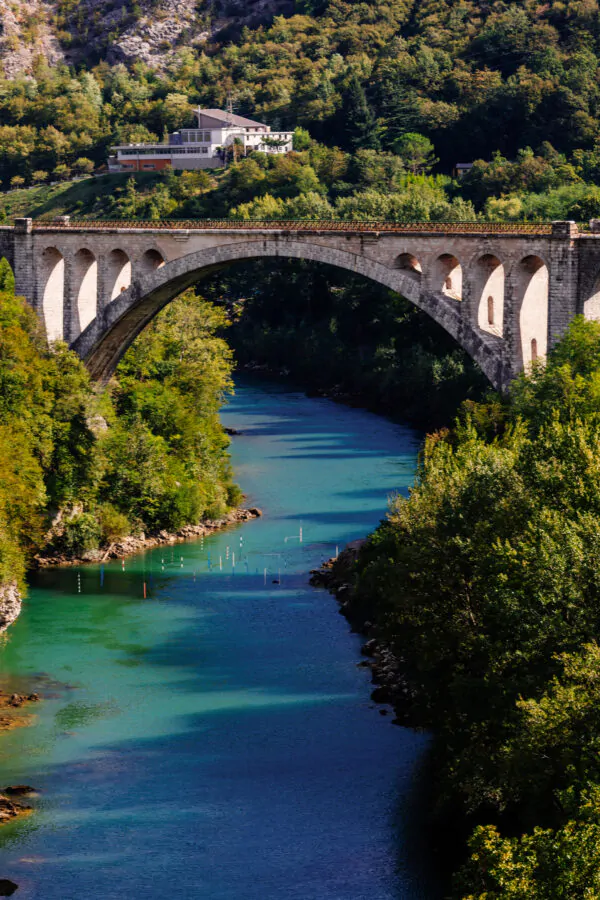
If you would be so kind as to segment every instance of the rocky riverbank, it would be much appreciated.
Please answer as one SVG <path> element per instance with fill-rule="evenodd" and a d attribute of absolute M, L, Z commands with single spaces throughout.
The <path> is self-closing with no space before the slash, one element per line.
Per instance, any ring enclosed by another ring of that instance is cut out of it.
<path fill-rule="evenodd" d="M 35 693 L 28 694 L 12 693 L 0 690 L 0 732 L 8 731 L 15 728 L 27 726 L 32 723 L 32 715 L 27 713 L 23 714 L 22 710 L 32 704 L 40 702 L 40 698 L 39 694 Z"/>
<path fill-rule="evenodd" d="M 404 678 L 402 661 L 394 652 L 388 641 L 383 638 L 376 624 L 369 620 L 368 612 L 356 602 L 353 588 L 355 564 L 364 539 L 350 543 L 337 557 L 326 561 L 319 569 L 311 571 L 310 583 L 316 586 L 324 587 L 336 597 L 340 607 L 340 613 L 345 616 L 354 632 L 364 635 L 367 639 L 361 649 L 364 659 L 359 665 L 370 670 L 372 682 L 374 686 L 371 697 L 374 703 L 381 704 L 380 714 L 385 715 L 389 711 L 385 708 L 391 706 L 395 712 L 394 724 L 415 726 L 410 717 L 411 699 L 410 690 Z"/>
<path fill-rule="evenodd" d="M 0 586 L 0 633 L 4 632 L 18 617 L 22 608 L 21 595 L 16 582 L 10 582 Z"/>
<path fill-rule="evenodd" d="M 33 812 L 33 807 L 27 804 L 16 802 L 15 798 L 27 798 L 37 796 L 37 791 L 33 788 L 27 785 L 12 785 L 0 790 L 0 826 L 12 821 L 17 818 L 23 818 Z M 19 886 L 13 880 L 1 878 L 0 881 L 0 897 L 11 896 L 17 891 Z"/>
<path fill-rule="evenodd" d="M 35 556 L 33 562 L 35 567 L 40 568 L 75 565 L 92 562 L 102 562 L 112 559 L 120 559 L 160 545 L 169 545 L 202 537 L 215 532 L 261 516 L 262 512 L 257 507 L 236 509 L 219 519 L 206 521 L 196 525 L 187 525 L 175 532 L 161 531 L 155 534 L 130 535 L 101 548 L 88 551 L 80 556 L 72 556 L 60 553 L 48 555 L 41 553 Z"/>

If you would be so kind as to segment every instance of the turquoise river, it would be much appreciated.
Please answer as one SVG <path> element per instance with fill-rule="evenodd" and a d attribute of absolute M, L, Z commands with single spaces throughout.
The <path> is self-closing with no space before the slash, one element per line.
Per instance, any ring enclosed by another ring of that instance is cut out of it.
<path fill-rule="evenodd" d="M 368 671 L 359 667 L 360 645 L 327 592 L 309 587 L 307 573 L 348 541 L 366 534 L 384 514 L 390 491 L 406 491 L 414 476 L 420 435 L 407 427 L 274 385 L 242 380 L 222 420 L 243 433 L 232 441 L 233 464 L 249 504 L 263 508 L 264 517 L 204 540 L 177 545 L 101 566 L 47 570 L 36 576 L 21 616 L 0 647 L 2 685 L 43 694 L 33 725 L 0 736 L 0 785 L 27 783 L 39 790 L 33 815 L 0 829 L 0 876 L 18 883 L 17 900 L 160 900 L 429 900 L 438 896 L 419 832 L 417 777 L 427 738 L 392 724 L 371 703 Z"/>

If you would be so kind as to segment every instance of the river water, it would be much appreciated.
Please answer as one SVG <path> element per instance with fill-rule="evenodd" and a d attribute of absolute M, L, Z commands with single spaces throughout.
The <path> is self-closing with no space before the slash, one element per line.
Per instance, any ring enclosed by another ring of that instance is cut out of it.
<path fill-rule="evenodd" d="M 308 586 L 308 571 L 352 539 L 364 535 L 383 516 L 389 491 L 406 489 L 413 479 L 420 436 L 412 430 L 372 415 L 271 385 L 244 381 L 223 416 L 224 423 L 244 432 L 231 443 L 237 479 L 264 517 L 205 540 L 152 551 L 121 563 L 40 572 L 21 616 L 0 648 L 1 679 L 16 689 L 37 689 L 45 696 L 32 727 L 14 730 L 0 738 L 0 785 L 27 782 L 40 790 L 34 815 L 0 829 L 0 874 L 19 883 L 18 900 L 99 900 L 151 898 L 190 900 L 424 900 L 438 896 L 427 874 L 432 867 L 419 845 L 414 784 L 427 739 L 393 724 L 372 706 L 368 673 L 358 667 L 360 639 L 350 633 L 330 594 Z"/>

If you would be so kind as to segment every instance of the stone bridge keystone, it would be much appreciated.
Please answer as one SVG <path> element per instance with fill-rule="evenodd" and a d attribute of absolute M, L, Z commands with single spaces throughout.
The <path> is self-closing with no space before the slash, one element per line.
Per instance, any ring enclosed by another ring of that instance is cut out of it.
<path fill-rule="evenodd" d="M 182 291 L 220 269 L 242 260 L 272 257 L 310 260 L 357 273 L 399 293 L 441 325 L 480 367 L 494 387 L 504 391 L 516 374 L 537 358 L 543 358 L 577 313 L 600 320 L 600 230 L 596 220 L 582 233 L 574 222 L 555 222 L 551 224 L 441 223 L 413 223 L 409 224 L 314 222 L 75 222 L 66 215 L 51 223 L 16 218 L 14 226 L 0 226 L 0 256 L 5 256 L 13 267 L 18 293 L 23 294 L 42 319 L 49 341 L 65 340 L 85 362 L 94 378 L 104 381 L 110 377 L 127 347 L 156 313 Z"/>

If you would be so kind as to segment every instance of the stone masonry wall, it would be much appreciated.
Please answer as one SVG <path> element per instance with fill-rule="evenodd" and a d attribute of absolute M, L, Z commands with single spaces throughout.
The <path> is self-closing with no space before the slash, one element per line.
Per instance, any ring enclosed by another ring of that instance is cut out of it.
<path fill-rule="evenodd" d="M 18 220 L 12 233 L 14 262 L 18 288 L 45 319 L 48 334 L 66 338 L 87 362 L 96 377 L 107 378 L 126 347 L 158 310 L 184 289 L 217 269 L 248 258 L 285 257 L 308 259 L 343 268 L 382 283 L 405 296 L 447 330 L 475 360 L 496 387 L 503 388 L 537 351 L 541 356 L 559 338 L 594 286 L 600 269 L 600 237 L 578 235 L 573 223 L 555 223 L 552 233 L 482 232 L 448 233 L 415 232 L 335 232 L 323 225 L 310 232 L 276 227 L 212 229 L 109 227 L 97 231 L 80 226 L 56 227 L 31 224 L 31 220 Z M 91 285 L 97 285 L 96 316 L 85 328 L 95 310 L 89 311 Z M 8 232 L 0 229 L 0 245 Z"/>

